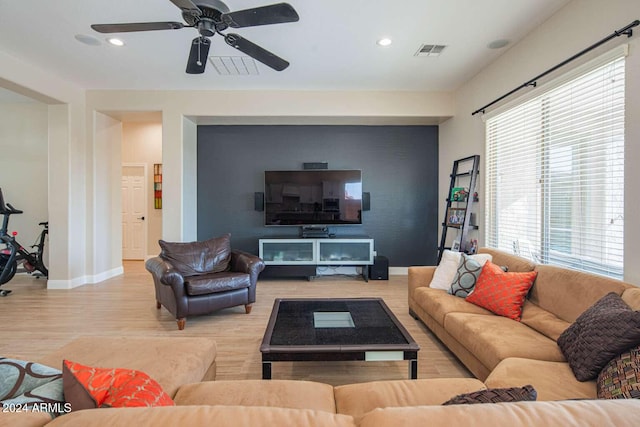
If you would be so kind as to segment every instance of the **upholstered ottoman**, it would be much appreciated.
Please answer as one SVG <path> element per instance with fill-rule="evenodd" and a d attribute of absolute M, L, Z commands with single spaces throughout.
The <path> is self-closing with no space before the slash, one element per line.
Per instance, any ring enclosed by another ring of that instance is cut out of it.
<path fill-rule="evenodd" d="M 122 368 L 138 370 L 144 372 L 157 381 L 168 395 L 173 397 L 180 386 L 184 384 L 215 379 L 216 365 L 216 344 L 212 339 L 204 338 L 176 337 L 123 337 L 92 336 L 77 338 L 68 344 L 35 362 L 61 370 L 64 359 L 90 366 L 104 368 Z M 0 427 L 41 427 L 52 421 L 51 416 L 45 412 L 15 412 L 7 410 L 0 414 Z"/>
<path fill-rule="evenodd" d="M 173 397 L 180 386 L 184 384 L 215 379 L 216 342 L 208 338 L 176 337 L 109 337 L 89 336 L 77 338 L 68 344 L 39 360 L 41 364 L 62 370 L 63 359 L 94 367 L 135 369 L 145 373 L 158 382 L 169 396 Z"/>

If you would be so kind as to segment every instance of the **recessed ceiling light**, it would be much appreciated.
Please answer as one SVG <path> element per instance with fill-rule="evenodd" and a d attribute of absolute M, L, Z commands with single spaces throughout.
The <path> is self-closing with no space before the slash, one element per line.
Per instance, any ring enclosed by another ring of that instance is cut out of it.
<path fill-rule="evenodd" d="M 76 40 L 84 44 L 92 46 L 97 46 L 101 45 L 101 41 L 97 39 L 94 37 L 82 34 L 78 34 L 74 36 Z"/>
<path fill-rule="evenodd" d="M 118 46 L 123 46 L 126 44 L 121 39 L 115 38 L 108 38 L 107 40 L 111 45 Z"/>
<path fill-rule="evenodd" d="M 381 38 L 383 39 L 379 39 L 376 43 L 380 46 L 386 47 L 392 44 L 392 40 L 389 38 Z"/>
<path fill-rule="evenodd" d="M 508 45 L 509 44 L 509 40 L 503 39 L 499 39 L 491 42 L 486 46 L 490 49 L 500 49 Z"/>

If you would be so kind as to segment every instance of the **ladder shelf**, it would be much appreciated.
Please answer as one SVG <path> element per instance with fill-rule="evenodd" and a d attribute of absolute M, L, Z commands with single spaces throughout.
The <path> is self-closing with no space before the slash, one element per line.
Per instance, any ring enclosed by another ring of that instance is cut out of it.
<path fill-rule="evenodd" d="M 448 195 L 446 201 L 445 217 L 442 223 L 442 230 L 440 242 L 438 249 L 438 263 L 440 262 L 443 253 L 445 249 L 453 249 L 450 247 L 446 247 L 447 239 L 447 234 L 450 228 L 457 230 L 459 239 L 459 248 L 453 248 L 463 252 L 468 252 L 471 248 L 468 238 L 469 231 L 478 229 L 477 224 L 470 224 L 472 208 L 477 199 L 477 194 L 476 190 L 480 159 L 478 154 L 453 161 L 453 168 L 450 177 L 450 183 Z"/>

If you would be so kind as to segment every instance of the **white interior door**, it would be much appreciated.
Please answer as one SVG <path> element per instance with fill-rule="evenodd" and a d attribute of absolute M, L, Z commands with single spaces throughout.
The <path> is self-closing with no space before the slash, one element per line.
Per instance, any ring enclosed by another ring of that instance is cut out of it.
<path fill-rule="evenodd" d="M 128 260 L 144 260 L 146 252 L 146 206 L 147 202 L 145 180 L 145 166 L 123 166 L 122 185 L 122 249 L 123 259 Z"/>

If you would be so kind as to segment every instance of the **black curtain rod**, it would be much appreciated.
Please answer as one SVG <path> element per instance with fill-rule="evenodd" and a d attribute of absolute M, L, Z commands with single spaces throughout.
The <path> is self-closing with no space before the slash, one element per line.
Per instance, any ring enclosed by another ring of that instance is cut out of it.
<path fill-rule="evenodd" d="M 561 67 L 614 38 L 624 35 L 631 37 L 633 33 L 632 28 L 640 25 L 640 20 L 635 20 L 635 21 L 606 37 L 583 50 L 555 66 L 526 82 L 520 86 L 480 108 L 472 113 L 472 116 L 480 112 L 484 113 L 487 108 L 501 101 L 516 92 L 526 87 L 533 86 L 534 88 L 537 84 L 537 80 L 547 75 Z"/>

